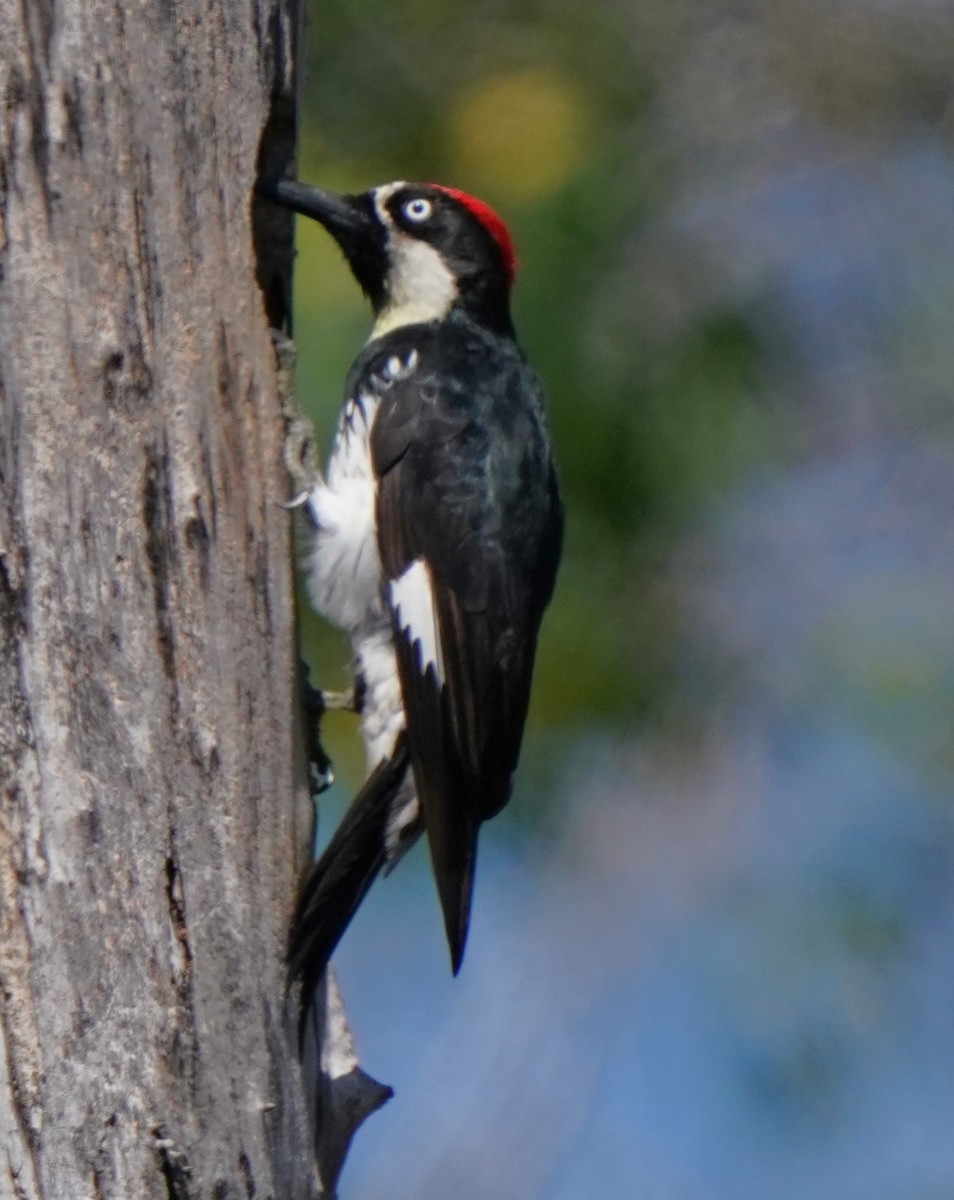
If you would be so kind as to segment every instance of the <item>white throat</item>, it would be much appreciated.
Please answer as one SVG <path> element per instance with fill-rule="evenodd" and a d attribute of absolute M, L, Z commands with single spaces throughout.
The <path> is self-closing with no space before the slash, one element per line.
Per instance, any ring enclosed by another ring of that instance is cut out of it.
<path fill-rule="evenodd" d="M 447 315 L 458 295 L 457 281 L 438 251 L 428 244 L 391 227 L 388 248 L 390 267 L 387 283 L 387 300 L 375 322 L 371 337 L 376 338 L 406 325 L 440 320 Z"/>
<path fill-rule="evenodd" d="M 371 333 L 372 340 L 403 326 L 442 319 L 448 313 L 458 294 L 456 280 L 437 250 L 424 242 L 405 233 L 396 227 L 386 205 L 391 196 L 406 185 L 402 180 L 375 188 L 374 201 L 378 216 L 388 231 L 388 254 L 390 269 L 386 284 L 387 296 L 384 308 L 378 315 Z"/>

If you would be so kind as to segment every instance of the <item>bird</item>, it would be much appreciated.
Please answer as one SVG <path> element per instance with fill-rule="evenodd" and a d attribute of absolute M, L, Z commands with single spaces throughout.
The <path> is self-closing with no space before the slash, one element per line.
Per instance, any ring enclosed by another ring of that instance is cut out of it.
<path fill-rule="evenodd" d="M 373 311 L 373 328 L 350 370 L 326 473 L 317 474 L 302 499 L 308 526 L 305 566 L 311 602 L 324 617 L 348 633 L 354 656 L 353 706 L 360 715 L 369 776 L 304 882 L 290 934 L 289 971 L 307 994 L 316 987 L 344 931 L 377 875 L 391 869 L 423 832 L 427 839 L 454 975 L 460 970 L 469 928 L 479 828 L 503 809 L 511 795 L 527 713 L 539 628 L 554 589 L 563 540 L 564 513 L 541 382 L 517 343 L 509 303 L 517 269 L 514 242 L 504 222 L 488 204 L 462 191 L 433 183 L 390 182 L 359 194 L 341 194 L 293 180 L 263 179 L 257 189 L 267 199 L 319 222 L 338 244 Z"/>

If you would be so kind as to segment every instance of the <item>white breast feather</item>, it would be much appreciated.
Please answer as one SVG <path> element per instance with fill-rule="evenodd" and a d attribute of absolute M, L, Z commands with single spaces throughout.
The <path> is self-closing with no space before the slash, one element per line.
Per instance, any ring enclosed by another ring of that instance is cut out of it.
<path fill-rule="evenodd" d="M 347 405 L 341 416 L 326 479 L 313 488 L 308 501 L 315 528 L 307 562 L 308 584 L 314 605 L 328 620 L 349 631 L 366 622 L 369 616 L 381 611 L 380 590 L 382 572 L 377 544 L 375 505 L 375 484 L 367 438 L 379 401 L 372 394 L 365 394 Z"/>
<path fill-rule="evenodd" d="M 444 661 L 434 602 L 432 578 L 429 566 L 423 559 L 416 559 L 399 578 L 389 583 L 389 599 L 395 614 L 398 626 L 409 641 L 419 646 L 422 673 L 430 664 L 434 668 L 439 685 L 443 685 L 446 677 Z"/>
<path fill-rule="evenodd" d="M 404 728 L 405 716 L 390 625 L 382 624 L 379 628 L 366 630 L 355 642 L 357 665 L 364 683 L 365 693 L 362 709 L 362 731 L 365 743 L 369 771 L 392 754 L 398 734 Z"/>

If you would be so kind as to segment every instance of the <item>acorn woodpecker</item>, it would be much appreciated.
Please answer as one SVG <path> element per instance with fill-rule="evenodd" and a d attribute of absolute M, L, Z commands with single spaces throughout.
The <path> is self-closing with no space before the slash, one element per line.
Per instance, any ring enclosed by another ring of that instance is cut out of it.
<path fill-rule="evenodd" d="M 319 221 L 337 241 L 374 310 L 373 332 L 351 368 L 327 474 L 313 483 L 304 502 L 311 528 L 306 562 L 310 595 L 319 612 L 350 634 L 355 660 L 355 694 L 370 775 L 304 885 L 291 935 L 290 968 L 310 993 L 370 884 L 426 830 L 455 975 L 460 967 L 468 929 L 479 826 L 502 809 L 510 797 L 527 711 L 538 629 L 553 590 L 562 541 L 563 516 L 540 382 L 516 344 L 509 305 L 516 264 L 512 240 L 502 220 L 482 201 L 442 185 L 393 182 L 359 195 L 342 195 L 290 181 L 262 181 L 258 190 L 273 201 Z"/>

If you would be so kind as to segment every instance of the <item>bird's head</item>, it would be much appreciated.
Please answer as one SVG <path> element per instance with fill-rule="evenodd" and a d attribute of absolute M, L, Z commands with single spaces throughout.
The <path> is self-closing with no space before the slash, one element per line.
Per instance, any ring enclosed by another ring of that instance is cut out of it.
<path fill-rule="evenodd" d="M 478 322 L 498 332 L 512 333 L 508 301 L 517 265 L 513 243 L 505 223 L 487 204 L 461 191 L 430 183 L 393 182 L 356 195 L 344 195 L 296 182 L 264 180 L 257 185 L 261 195 L 320 222 L 339 243 L 360 286 L 369 297 L 376 316 L 374 337 L 400 326 L 444 319 L 455 306 L 467 312 Z"/>

